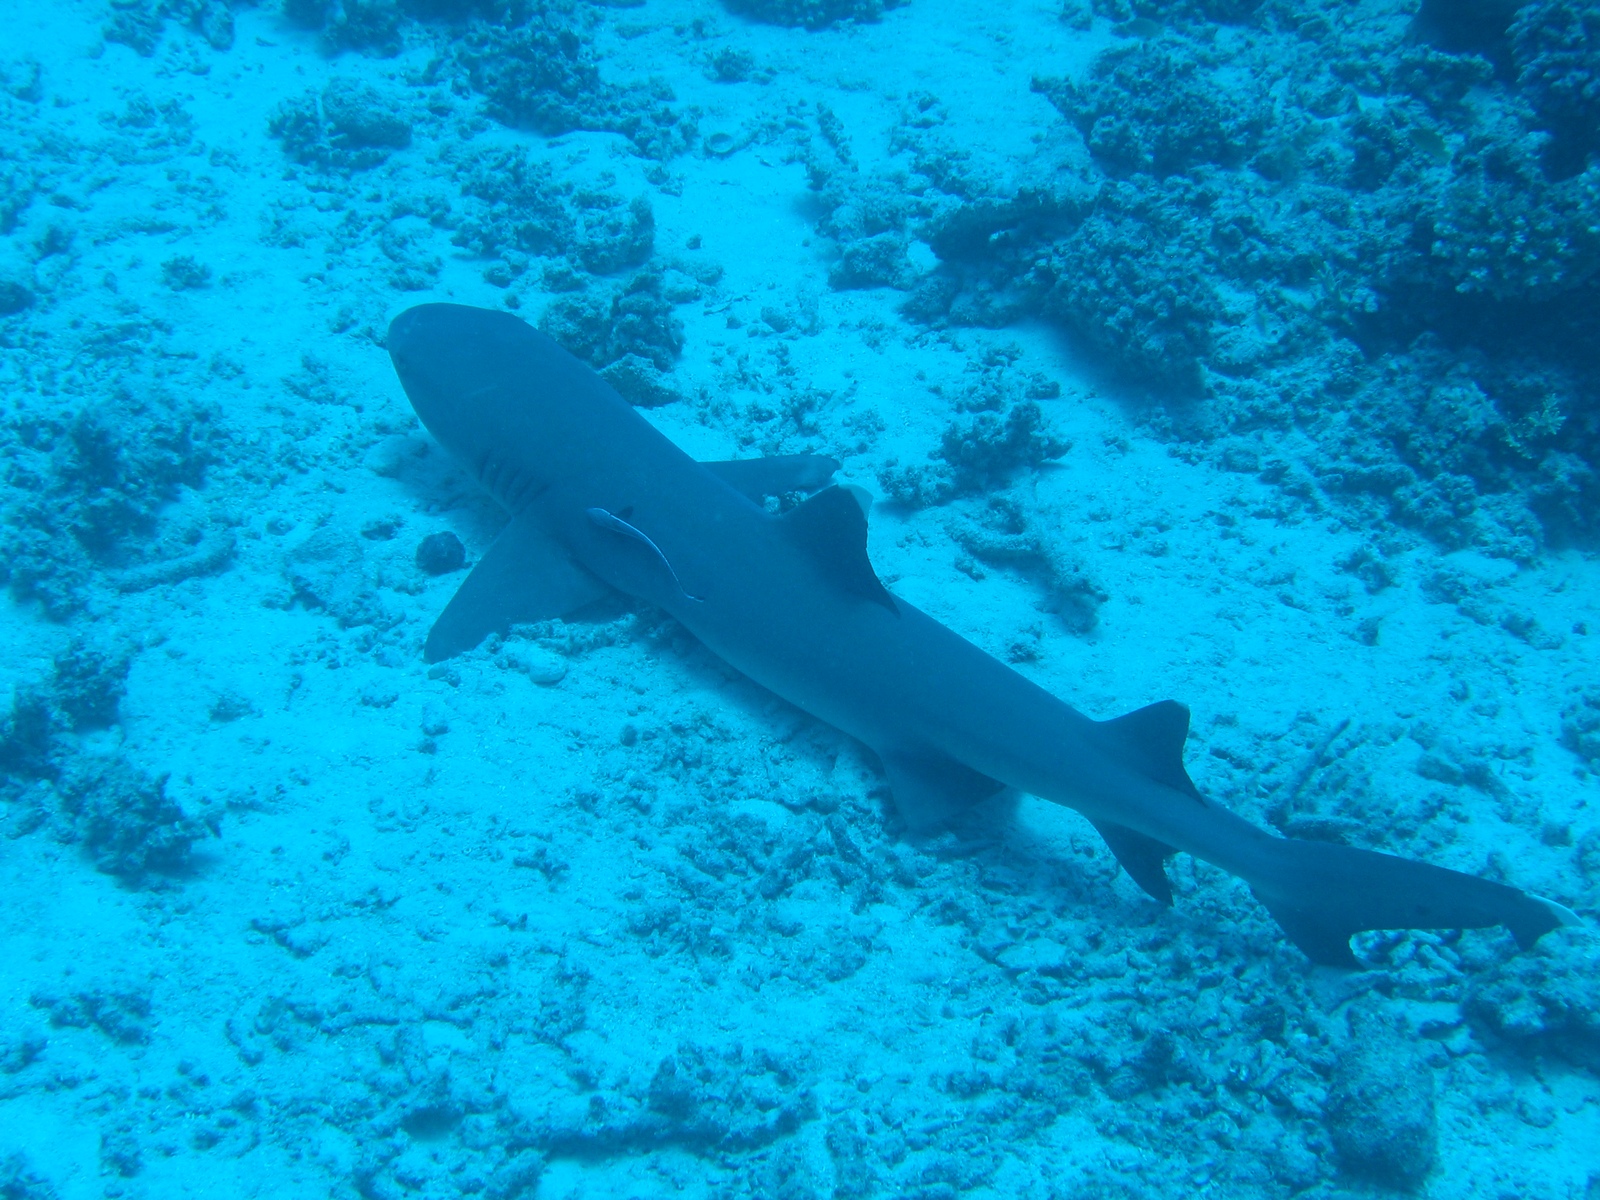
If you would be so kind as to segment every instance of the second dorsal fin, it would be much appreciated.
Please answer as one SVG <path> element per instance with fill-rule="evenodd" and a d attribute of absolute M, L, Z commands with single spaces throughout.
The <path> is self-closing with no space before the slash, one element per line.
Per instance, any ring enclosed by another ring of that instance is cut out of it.
<path fill-rule="evenodd" d="M 880 604 L 898 615 L 899 611 L 892 596 L 876 576 L 867 554 L 867 522 L 860 501 L 850 490 L 839 486 L 830 486 L 814 495 L 781 519 L 789 536 L 810 554 L 826 577 L 852 595 Z"/>
<path fill-rule="evenodd" d="M 1204 800 L 1188 776 L 1183 761 L 1183 753 L 1189 727 L 1189 709 L 1176 701 L 1165 699 L 1099 724 L 1116 742 L 1124 761 L 1146 776 L 1198 800 Z"/>

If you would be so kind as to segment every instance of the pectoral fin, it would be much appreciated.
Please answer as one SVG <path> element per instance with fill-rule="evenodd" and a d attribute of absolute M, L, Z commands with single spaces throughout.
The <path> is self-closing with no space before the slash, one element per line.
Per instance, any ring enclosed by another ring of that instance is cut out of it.
<path fill-rule="evenodd" d="M 491 633 L 505 633 L 514 624 L 563 617 L 607 594 L 610 589 L 591 573 L 574 563 L 563 548 L 538 526 L 526 518 L 516 518 L 501 532 L 437 619 L 425 643 L 424 658 L 431 663 L 474 649 Z"/>

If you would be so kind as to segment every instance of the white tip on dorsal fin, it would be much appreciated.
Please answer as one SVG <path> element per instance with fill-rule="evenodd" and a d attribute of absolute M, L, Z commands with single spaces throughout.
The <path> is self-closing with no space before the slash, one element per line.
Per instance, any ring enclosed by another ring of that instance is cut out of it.
<path fill-rule="evenodd" d="M 871 510 L 875 501 L 873 495 L 866 489 L 858 485 L 850 484 L 840 485 L 853 496 L 863 515 L 870 518 Z"/>
<path fill-rule="evenodd" d="M 701 462 L 702 466 L 757 504 L 761 504 L 766 498 L 779 496 L 792 492 L 812 493 L 828 486 L 833 474 L 841 466 L 837 460 L 822 455 L 800 454 L 741 460 Z"/>

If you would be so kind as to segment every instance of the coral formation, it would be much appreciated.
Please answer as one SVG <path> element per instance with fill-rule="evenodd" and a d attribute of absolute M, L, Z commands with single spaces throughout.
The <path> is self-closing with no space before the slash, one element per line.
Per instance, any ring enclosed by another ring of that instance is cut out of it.
<path fill-rule="evenodd" d="M 939 446 L 928 453 L 935 466 L 903 465 L 891 458 L 879 471 L 879 483 L 896 503 L 917 507 L 943 503 L 956 496 L 970 495 L 1005 486 L 1016 472 L 1061 459 L 1071 448 L 1070 443 L 1053 434 L 1038 401 L 1059 394 L 1059 386 L 1039 378 L 1022 378 L 1006 369 L 1006 356 L 999 354 L 983 365 L 953 399 L 956 416 L 942 432 Z"/>
<path fill-rule="evenodd" d="M 764 22 L 776 25 L 820 29 L 848 21 L 878 21 L 885 10 L 896 8 L 908 0 L 724 0 L 730 11 Z"/>
<path fill-rule="evenodd" d="M 77 735 L 105 729 L 117 722 L 131 657 L 125 650 L 109 650 L 80 639 L 56 657 L 52 676 L 44 684 L 20 690 L 0 726 L 0 792 L 15 809 L 8 832 L 15 837 L 47 825 L 57 841 L 80 845 L 98 869 L 138 886 L 153 873 L 174 874 L 187 868 L 193 843 L 214 835 L 217 827 L 189 814 L 166 793 L 166 777 L 152 775 L 119 756 L 107 757 L 81 752 Z"/>
<path fill-rule="evenodd" d="M 902 201 L 932 211 L 922 235 L 942 262 L 912 285 L 905 312 L 927 323 L 999 324 L 1037 313 L 1057 321 L 1111 368 L 1152 395 L 1154 427 L 1199 441 L 1246 429 L 1305 429 L 1318 449 L 1310 465 L 1329 500 L 1362 512 L 1377 503 L 1440 542 L 1523 559 L 1541 544 L 1592 539 L 1600 388 L 1593 362 L 1571 353 L 1600 325 L 1600 169 L 1590 141 L 1596 19 L 1592 5 L 1538 0 L 1481 37 L 1423 18 L 1409 42 L 1402 26 L 1358 7 L 1308 25 L 1279 19 L 1280 5 L 1109 4 L 1113 20 L 1170 22 L 1169 31 L 1105 49 L 1082 82 L 1042 78 L 1035 84 L 1080 134 L 1091 165 L 1070 185 L 979 191 L 937 137 L 938 120 L 908 123 L 903 137 L 917 164 Z M 835 286 L 854 286 L 865 250 L 847 249 Z M 1355 401 L 1360 425 L 1328 421 L 1325 411 Z M 904 271 L 880 267 L 859 278 L 907 286 Z"/>
<path fill-rule="evenodd" d="M 281 140 L 286 154 L 297 162 L 327 168 L 351 170 L 369 169 L 384 161 L 391 151 L 410 145 L 413 126 L 395 111 L 397 105 L 369 85 L 351 79 L 334 79 L 322 91 L 282 102 L 269 120 L 269 133 Z"/>
<path fill-rule="evenodd" d="M 1342 1166 L 1350 1173 L 1402 1191 L 1419 1187 L 1435 1165 L 1439 1151 L 1433 1075 L 1419 1054 L 1406 1042 L 1404 1033 L 1386 1029 L 1381 1019 L 1356 1009 L 1350 1016 L 1351 1037 L 1335 1067 L 1327 1105 L 1327 1125 Z"/>
<path fill-rule="evenodd" d="M 9 492 L 3 497 L 6 531 L 1 537 L 0 570 L 15 598 L 37 601 L 52 615 L 63 619 L 80 609 L 98 572 L 136 564 L 161 547 L 154 540 L 160 511 L 184 489 L 202 485 L 219 435 L 211 405 L 154 391 L 141 395 L 126 390 L 112 403 L 68 404 L 9 413 L 9 439 L 3 451 Z"/>

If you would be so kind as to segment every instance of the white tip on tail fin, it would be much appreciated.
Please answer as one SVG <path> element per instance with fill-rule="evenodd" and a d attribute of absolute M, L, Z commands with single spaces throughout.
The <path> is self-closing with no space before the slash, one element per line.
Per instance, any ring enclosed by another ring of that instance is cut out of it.
<path fill-rule="evenodd" d="M 1556 901 L 1533 893 L 1526 893 L 1530 898 L 1547 907 L 1557 920 L 1558 925 L 1590 930 L 1591 928 L 1577 913 Z"/>

